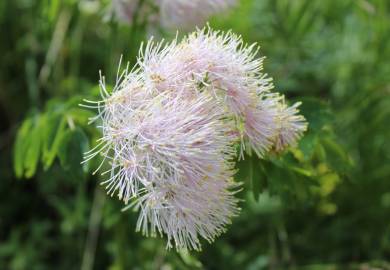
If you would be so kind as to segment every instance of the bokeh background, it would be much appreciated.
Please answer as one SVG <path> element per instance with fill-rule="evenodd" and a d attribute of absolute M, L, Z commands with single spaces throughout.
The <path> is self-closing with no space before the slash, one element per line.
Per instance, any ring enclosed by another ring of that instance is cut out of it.
<path fill-rule="evenodd" d="M 229 30 L 241 34 L 248 43 L 257 42 L 261 47 L 260 54 L 266 56 L 265 71 L 274 78 L 275 87 L 290 99 L 302 101 L 301 111 L 309 122 L 309 129 L 296 150 L 292 149 L 282 156 L 272 156 L 262 160 L 250 156 L 238 164 L 237 181 L 244 182 L 244 190 L 240 192 L 242 212 L 223 235 L 212 244 L 203 243 L 203 252 L 179 252 L 165 250 L 165 239 L 144 237 L 134 231 L 137 215 L 131 211 L 121 212 L 122 204 L 115 199 L 105 195 L 98 176 L 91 176 L 91 169 L 96 165 L 81 166 L 82 152 L 92 146 L 99 134 L 93 125 L 87 125 L 87 118 L 94 113 L 78 106 L 82 99 L 96 97 L 98 88 L 98 71 L 102 70 L 108 83 L 113 85 L 120 54 L 133 65 L 140 43 L 152 35 L 170 40 L 176 33 L 157 28 L 147 29 L 142 23 L 133 28 L 106 18 L 108 1 L 68 0 L 1 0 L 0 6 L 0 269 L 251 269 L 390 269 L 390 2 L 386 0 L 243 0 L 233 9 L 211 19 L 210 24 L 214 29 Z"/>

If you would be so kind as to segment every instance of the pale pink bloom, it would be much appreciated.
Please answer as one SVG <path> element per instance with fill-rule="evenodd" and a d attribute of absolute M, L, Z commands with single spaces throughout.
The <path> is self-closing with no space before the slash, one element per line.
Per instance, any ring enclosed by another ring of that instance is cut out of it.
<path fill-rule="evenodd" d="M 298 114 L 299 112 L 298 108 L 302 102 L 298 102 L 289 107 L 285 103 L 283 99 L 279 107 L 278 118 L 278 131 L 276 136 L 274 145 L 275 151 L 280 152 L 284 150 L 288 147 L 295 147 L 298 141 L 302 136 L 307 129 L 308 124 L 303 116 Z"/>
<path fill-rule="evenodd" d="M 185 86 L 187 92 L 190 84 L 197 93 L 199 87 L 212 93 L 220 107 L 227 107 L 226 114 L 235 118 L 238 127 L 245 127 L 238 130 L 249 143 L 257 154 L 261 156 L 271 148 L 276 131 L 276 110 L 279 100 L 268 93 L 273 88 L 272 79 L 262 72 L 264 58 L 256 58 L 258 50 L 255 44 L 248 46 L 244 44 L 242 38 L 230 32 L 224 33 L 205 28 L 190 35 L 179 44 L 175 41 L 164 46 L 163 43 L 155 44 L 151 42 L 147 44 L 145 52 L 140 55 L 140 65 L 144 72 L 145 80 L 153 85 L 158 90 L 166 91 L 171 89 L 176 92 L 181 87 Z"/>
<path fill-rule="evenodd" d="M 147 235 L 159 233 L 167 235 L 168 239 L 167 248 L 174 246 L 178 249 L 200 249 L 199 236 L 211 242 L 217 236 L 224 231 L 225 226 L 238 211 L 237 202 L 233 195 L 233 191 L 237 185 L 232 182 L 234 171 L 233 159 L 236 154 L 234 144 L 237 140 L 237 134 L 233 132 L 234 122 L 226 118 L 224 110 L 215 105 L 213 97 L 209 93 L 205 92 L 192 99 L 178 95 L 174 97 L 160 93 L 151 97 L 147 94 L 142 95 L 143 103 L 136 100 L 137 93 L 148 93 L 137 80 L 131 81 L 123 80 L 121 85 L 116 88 L 113 94 L 105 98 L 105 104 L 101 112 L 103 137 L 101 139 L 104 145 L 92 154 L 101 153 L 111 164 L 112 168 L 102 175 L 109 174 L 109 179 L 103 182 L 110 195 L 116 194 L 127 203 L 130 199 L 134 199 L 134 207 L 140 211 L 137 229 Z M 138 78 L 133 74 L 127 74 L 127 77 Z M 102 80 L 103 95 L 105 88 Z"/>
<path fill-rule="evenodd" d="M 215 159 L 231 160 L 235 154 L 233 146 L 234 142 L 237 138 L 237 134 L 233 132 L 234 128 L 233 121 L 226 119 L 223 108 L 215 106 L 214 101 L 210 94 L 205 93 L 192 99 L 178 95 L 174 98 L 161 92 L 153 93 L 153 90 L 147 90 L 136 72 L 126 73 L 111 95 L 106 94 L 104 79 L 101 80 L 102 97 L 104 98 L 103 104 L 98 103 L 99 115 L 93 120 L 102 119 L 101 127 L 103 135 L 97 148 L 86 156 L 87 161 L 99 153 L 111 162 L 113 168 L 105 173 L 110 173 L 110 178 L 104 182 L 110 194 L 118 193 L 119 197 L 127 202 L 132 197 L 137 196 L 139 187 L 153 182 L 157 182 L 166 178 L 175 179 L 179 178 L 179 174 L 185 169 L 187 174 L 199 176 L 207 176 L 207 170 L 203 166 L 210 166 Z"/>
<path fill-rule="evenodd" d="M 169 248 L 174 246 L 178 249 L 200 249 L 200 237 L 211 241 L 224 230 L 225 226 L 238 211 L 237 202 L 233 195 L 237 186 L 232 180 L 234 173 L 234 161 L 237 155 L 235 145 L 241 141 L 241 157 L 245 150 L 254 152 L 261 157 L 272 149 L 278 152 L 295 145 L 308 126 L 303 116 L 298 115 L 298 103 L 290 107 L 285 104 L 284 97 L 271 91 L 273 87 L 272 80 L 262 72 L 263 58 L 258 58 L 256 45 L 246 46 L 240 37 L 230 33 L 222 33 L 206 28 L 190 35 L 179 42 L 175 40 L 169 43 L 149 41 L 141 50 L 135 68 L 130 71 L 126 68 L 121 74 L 118 70 L 117 82 L 111 94 L 107 92 L 103 76 L 100 81 L 102 101 L 88 103 L 86 107 L 98 109 L 99 114 L 90 121 L 99 121 L 102 135 L 97 146 L 85 155 L 86 162 L 99 154 L 104 157 L 98 171 L 107 160 L 111 167 L 101 174 L 109 176 L 103 183 L 110 195 L 116 195 L 127 204 L 140 211 L 137 229 L 148 235 L 167 235 Z"/>
<path fill-rule="evenodd" d="M 137 143 L 138 147 L 142 147 L 146 159 L 148 178 L 149 182 L 135 199 L 135 208 L 141 210 L 136 230 L 141 230 L 145 235 L 165 234 L 168 238 L 167 248 L 172 247 L 172 241 L 177 249 L 200 249 L 199 236 L 211 241 L 224 230 L 225 225 L 229 223 L 232 216 L 237 213 L 237 201 L 233 196 L 231 190 L 236 186 L 231 180 L 234 172 L 232 160 L 235 156 L 234 143 L 237 137 L 232 131 L 232 123 L 224 118 L 224 111 L 214 105 L 212 97 L 206 92 L 193 99 L 187 99 L 179 95 L 168 100 L 160 96 L 150 107 L 138 134 Z"/>
<path fill-rule="evenodd" d="M 277 122 L 279 110 L 280 102 L 279 96 L 275 94 L 262 94 L 258 97 L 258 101 L 256 106 L 247 107 L 244 118 L 244 133 L 248 141 L 247 143 L 254 152 L 260 157 L 264 156 L 271 148 L 274 143 L 274 139 L 277 133 L 278 126 Z"/>
<path fill-rule="evenodd" d="M 163 89 L 180 85 L 191 83 L 197 84 L 201 83 L 202 86 L 211 86 L 216 98 L 221 98 L 230 106 L 233 113 L 238 114 L 243 114 L 249 104 L 256 104 L 258 95 L 269 90 L 273 87 L 271 79 L 261 72 L 262 66 L 263 58 L 255 58 L 258 50 L 255 44 L 247 46 L 243 43 L 242 38 L 230 32 L 224 33 L 205 28 L 190 35 L 178 44 L 176 41 L 166 45 L 162 43 L 156 44 L 149 42 L 144 53 L 140 55 L 140 59 L 139 63 L 148 78 L 157 78 L 154 82 L 159 87 Z"/>
<path fill-rule="evenodd" d="M 231 218 L 238 213 L 237 200 L 232 192 L 237 186 L 232 180 L 233 171 L 227 169 L 223 173 L 216 163 L 216 168 L 212 168 L 214 176 L 201 178 L 184 178 L 178 183 L 174 183 L 170 181 L 156 183 L 153 187 L 146 187 L 144 192 L 134 203 L 135 208 L 141 212 L 137 223 L 137 230 L 146 235 L 156 236 L 158 234 L 167 236 L 167 248 L 175 247 L 177 249 L 190 249 L 201 250 L 199 238 L 201 237 L 211 242 L 219 235 L 225 231 L 225 226 L 231 222 Z"/>

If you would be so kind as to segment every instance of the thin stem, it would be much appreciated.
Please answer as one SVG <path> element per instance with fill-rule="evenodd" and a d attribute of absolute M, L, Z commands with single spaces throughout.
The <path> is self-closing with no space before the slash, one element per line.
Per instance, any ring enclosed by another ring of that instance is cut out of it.
<path fill-rule="evenodd" d="M 39 81 L 42 86 L 46 84 L 51 72 L 51 70 L 56 61 L 60 51 L 64 43 L 69 26 L 72 14 L 69 9 L 63 9 L 60 14 L 57 21 L 54 32 L 48 51 L 46 55 L 45 62 L 39 73 Z"/>
<path fill-rule="evenodd" d="M 106 196 L 99 188 L 98 184 L 95 189 L 94 197 L 89 223 L 88 233 L 86 242 L 82 261 L 81 270 L 89 270 L 93 269 L 94 262 L 99 233 L 100 229 L 100 225 L 102 216 L 102 211 L 105 201 Z"/>

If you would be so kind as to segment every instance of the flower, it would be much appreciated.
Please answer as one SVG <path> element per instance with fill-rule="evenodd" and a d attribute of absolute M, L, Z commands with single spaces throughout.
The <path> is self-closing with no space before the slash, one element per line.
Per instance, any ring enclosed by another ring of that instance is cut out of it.
<path fill-rule="evenodd" d="M 137 230 L 148 236 L 166 235 L 168 248 L 201 250 L 200 238 L 204 238 L 210 242 L 223 232 L 233 216 L 239 212 L 238 201 L 234 196 L 238 186 L 233 180 L 235 161 L 237 156 L 236 145 L 241 142 L 241 158 L 244 150 L 253 150 L 260 158 L 272 150 L 279 152 L 295 145 L 307 127 L 304 117 L 298 114 L 298 103 L 288 107 L 283 96 L 273 92 L 272 79 L 262 72 L 264 58 L 257 58 L 257 45 L 246 46 L 240 37 L 230 32 L 223 33 L 206 28 L 189 35 L 180 42 L 176 40 L 169 43 L 149 41 L 140 51 L 136 66 L 130 72 L 128 67 L 120 74 L 118 70 L 117 80 L 112 93 L 108 93 L 102 75 L 100 82 L 102 101 L 93 102 L 89 101 L 86 107 L 98 109 L 98 115 L 90 121 L 101 121 L 102 136 L 97 146 L 86 154 L 85 162 L 99 154 L 104 158 L 97 171 L 108 161 L 111 167 L 101 175 L 109 175 L 102 183 L 110 195 L 116 195 L 128 205 L 125 209 L 133 208 L 139 211 Z"/>
<path fill-rule="evenodd" d="M 299 111 L 298 108 L 301 104 L 301 102 L 298 102 L 289 107 L 285 103 L 283 97 L 283 100 L 279 107 L 278 114 L 278 130 L 277 135 L 275 139 L 274 146 L 276 152 L 280 152 L 284 150 L 290 146 L 295 146 L 300 138 L 307 129 L 307 123 L 305 119 L 302 115 L 298 115 Z"/>
<path fill-rule="evenodd" d="M 258 49 L 255 44 L 246 47 L 241 37 L 230 32 L 222 33 L 206 27 L 191 34 L 179 44 L 175 41 L 163 47 L 161 43 L 156 45 L 152 41 L 146 46 L 145 53 L 141 53 L 139 63 L 144 71 L 145 78 L 153 84 L 157 90 L 173 89 L 177 91 L 178 87 L 192 85 L 195 89 L 201 87 L 213 94 L 219 106 L 226 107 L 226 114 L 236 119 L 238 131 L 242 134 L 242 146 L 246 139 L 257 155 L 262 156 L 272 147 L 278 128 L 278 123 L 277 115 L 281 100 L 280 96 L 269 93 L 273 88 L 272 79 L 262 72 L 264 58 L 257 58 Z"/>
<path fill-rule="evenodd" d="M 201 237 L 211 242 L 225 230 L 225 225 L 230 224 L 231 218 L 237 214 L 239 210 L 236 205 L 238 201 L 234 196 L 233 190 L 237 185 L 233 183 L 231 172 L 221 178 L 211 178 L 184 180 L 178 183 L 171 183 L 163 182 L 151 187 L 146 187 L 144 192 L 134 203 L 135 209 L 140 211 L 139 218 L 137 224 L 137 231 L 141 231 L 145 235 L 149 235 L 156 236 L 157 233 L 167 235 L 167 248 L 173 248 L 172 241 L 177 249 L 191 249 L 200 250 L 201 248 L 199 237 Z M 214 170 L 221 170 L 217 166 Z"/>
<path fill-rule="evenodd" d="M 154 170 L 149 177 L 150 181 L 135 199 L 134 205 L 140 212 L 137 229 L 148 235 L 149 230 L 153 236 L 157 232 L 168 235 L 168 247 L 172 247 L 171 240 L 177 249 L 200 249 L 199 236 L 211 241 L 224 230 L 224 225 L 229 223 L 232 216 L 237 213 L 237 201 L 231 191 L 237 185 L 231 180 L 234 173 L 234 165 L 231 161 L 235 155 L 234 143 L 235 139 L 231 122 L 224 119 L 224 111 L 215 105 L 211 96 L 207 93 L 203 93 L 195 99 L 187 99 L 179 95 L 168 101 L 164 97 L 150 108 L 151 114 L 145 118 L 144 126 L 145 130 L 138 133 L 144 143 L 154 151 L 149 153 L 145 149 L 145 154 L 150 156 L 151 164 L 155 164 L 156 176 Z"/>

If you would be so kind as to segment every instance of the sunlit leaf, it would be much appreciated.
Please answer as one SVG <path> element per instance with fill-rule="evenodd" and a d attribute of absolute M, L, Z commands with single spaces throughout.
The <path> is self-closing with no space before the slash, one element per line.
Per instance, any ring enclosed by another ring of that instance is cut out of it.
<path fill-rule="evenodd" d="M 24 164 L 25 154 L 27 151 L 28 146 L 30 137 L 28 135 L 33 126 L 33 122 L 31 118 L 27 118 L 19 129 L 17 134 L 16 139 L 14 146 L 14 170 L 17 177 L 22 177 L 24 173 Z"/>
<path fill-rule="evenodd" d="M 26 151 L 25 156 L 24 166 L 25 168 L 25 176 L 28 178 L 32 177 L 35 173 L 37 169 L 38 164 L 41 151 L 42 136 L 41 133 L 43 122 L 41 121 L 42 117 L 36 117 L 34 120 L 34 126 L 30 132 L 29 133 L 29 145 Z"/>
<path fill-rule="evenodd" d="M 52 164 L 54 162 L 55 158 L 58 153 L 61 142 L 63 137 L 66 130 L 67 123 L 65 118 L 61 116 L 57 117 L 51 118 L 49 125 L 45 131 L 46 133 L 46 137 L 43 156 L 42 155 L 42 160 L 44 165 L 44 169 L 48 169 Z"/>

